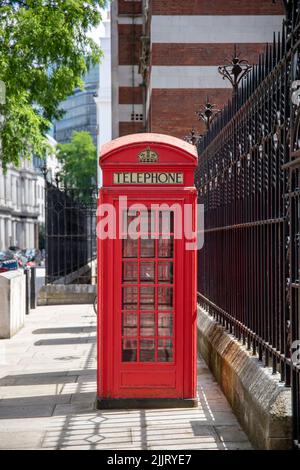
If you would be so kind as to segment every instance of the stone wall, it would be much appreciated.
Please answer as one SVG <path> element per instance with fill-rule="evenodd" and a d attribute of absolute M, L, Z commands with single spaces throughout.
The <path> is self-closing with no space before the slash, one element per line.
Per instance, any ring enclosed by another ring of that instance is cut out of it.
<path fill-rule="evenodd" d="M 258 449 L 271 450 L 292 449 L 292 423 L 291 400 L 291 390 L 280 381 L 280 374 L 272 374 L 272 368 L 267 368 L 240 343 L 209 315 L 203 310 L 198 307 L 198 347 L 201 354 L 220 385 L 232 408 L 254 447 Z"/>
<path fill-rule="evenodd" d="M 41 288 L 38 295 L 38 305 L 50 305 L 83 304 L 93 304 L 95 298 L 96 292 L 96 286 L 88 284 L 72 284 L 68 285 L 54 284 L 49 284 Z"/>

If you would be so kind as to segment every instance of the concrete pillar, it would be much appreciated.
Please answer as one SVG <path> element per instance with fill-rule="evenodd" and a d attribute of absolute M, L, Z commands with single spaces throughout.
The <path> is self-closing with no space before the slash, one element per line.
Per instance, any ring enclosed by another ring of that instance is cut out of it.
<path fill-rule="evenodd" d="M 0 168 L 0 205 L 5 205 L 5 198 L 4 181 L 4 176 L 2 171 Z"/>
<path fill-rule="evenodd" d="M 18 247 L 20 242 L 17 238 L 17 223 L 14 219 L 11 223 L 12 242 L 13 245 L 18 245 Z"/>
<path fill-rule="evenodd" d="M 29 188 L 30 205 L 33 209 L 33 207 L 35 204 L 35 180 L 32 178 L 30 178 L 29 182 L 30 190 Z"/>
<path fill-rule="evenodd" d="M 25 205 L 29 205 L 29 190 L 28 179 L 27 176 L 24 180 L 25 190 Z"/>
<path fill-rule="evenodd" d="M 0 250 L 4 250 L 6 249 L 6 245 L 5 228 L 5 220 L 4 218 L 0 216 Z"/>
<path fill-rule="evenodd" d="M 6 219 L 6 246 L 8 247 L 13 244 L 12 233 L 12 222 L 10 218 Z"/>
<path fill-rule="evenodd" d="M 11 206 L 11 177 L 9 169 L 8 172 L 5 176 L 5 186 L 6 200 L 6 204 L 10 206 Z"/>
<path fill-rule="evenodd" d="M 31 222 L 29 224 L 29 239 L 30 247 L 35 247 L 35 239 L 34 224 L 35 223 Z"/>
<path fill-rule="evenodd" d="M 31 248 L 30 243 L 30 223 L 26 220 L 23 224 L 24 240 L 24 244 L 26 248 Z"/>
<path fill-rule="evenodd" d="M 23 205 L 25 204 L 25 178 L 20 178 L 20 204 Z"/>
<path fill-rule="evenodd" d="M 15 208 L 17 205 L 17 196 L 16 192 L 17 184 L 17 179 L 15 175 L 12 175 L 11 178 L 11 183 L 12 189 L 11 187 L 12 193 L 12 204 Z"/>
<path fill-rule="evenodd" d="M 35 241 L 35 225 L 33 221 L 26 221 L 26 223 L 24 224 L 26 228 L 25 227 L 26 235 L 26 248 L 33 248 L 36 246 Z"/>
<path fill-rule="evenodd" d="M 39 223 L 35 223 L 34 226 L 34 238 L 35 244 L 34 242 L 34 247 L 38 249 L 39 247 Z"/>

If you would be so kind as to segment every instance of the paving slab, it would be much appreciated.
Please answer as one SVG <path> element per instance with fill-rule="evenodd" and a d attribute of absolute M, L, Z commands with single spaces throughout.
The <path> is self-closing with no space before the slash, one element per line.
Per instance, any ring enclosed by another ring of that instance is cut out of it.
<path fill-rule="evenodd" d="M 146 449 L 157 450 L 161 449 L 246 450 L 251 449 L 251 445 L 236 419 L 224 395 L 202 359 L 199 360 L 199 402 L 198 407 L 191 409 L 135 410 L 95 410 L 96 384 L 96 319 L 91 305 L 63 306 L 37 307 L 26 319 L 25 328 L 10 340 L 1 340 L 5 348 L 6 361 L 0 369 L 0 449 L 54 449 L 69 450 L 86 449 L 135 450 Z"/>

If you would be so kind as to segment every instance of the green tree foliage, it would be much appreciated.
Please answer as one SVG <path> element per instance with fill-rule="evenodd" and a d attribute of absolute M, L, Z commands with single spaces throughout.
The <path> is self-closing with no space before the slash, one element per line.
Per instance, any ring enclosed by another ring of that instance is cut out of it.
<path fill-rule="evenodd" d="M 34 153 L 42 157 L 47 147 L 44 137 L 52 119 L 61 117 L 58 104 L 72 93 L 74 88 L 83 86 L 82 78 L 90 65 L 99 62 L 101 55 L 101 51 L 94 41 L 87 36 L 89 30 L 99 24 L 101 20 L 99 8 L 107 4 L 106 0 L 23 0 L 17 1 L 0 0 L 0 79 L 6 84 L 6 103 L 0 105 L 0 115 L 4 115 L 5 119 L 1 127 L 1 135 L 2 147 L 0 157 L 4 168 L 10 161 L 18 166 L 21 158 L 28 158 Z"/>
<path fill-rule="evenodd" d="M 61 177 L 62 175 L 64 181 L 68 186 L 84 190 L 91 187 L 96 181 L 97 157 L 96 147 L 93 142 L 91 135 L 85 131 L 80 132 L 73 132 L 71 142 L 69 143 L 57 145 L 57 158 L 62 164 L 63 169 Z"/>

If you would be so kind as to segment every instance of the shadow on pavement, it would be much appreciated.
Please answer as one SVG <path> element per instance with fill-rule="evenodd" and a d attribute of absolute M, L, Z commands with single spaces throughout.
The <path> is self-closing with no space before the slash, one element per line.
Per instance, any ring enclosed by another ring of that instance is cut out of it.
<path fill-rule="evenodd" d="M 94 335 L 93 337 L 89 337 L 69 338 L 57 338 L 41 340 L 36 341 L 34 344 L 36 346 L 65 345 L 68 344 L 87 344 L 96 343 L 96 338 Z"/>
<path fill-rule="evenodd" d="M 83 374 L 83 370 L 59 371 L 44 373 L 17 374 L 15 375 L 7 375 L 1 378 L 0 379 L 0 386 L 19 386 L 34 385 L 53 384 L 57 384 L 70 383 L 77 382 L 78 376 L 84 377 L 84 382 L 92 382 L 96 380 L 96 369 L 88 369 L 86 374 Z"/>
<path fill-rule="evenodd" d="M 92 333 L 96 331 L 96 327 L 94 326 L 88 326 L 84 327 L 69 327 L 51 328 L 47 328 L 37 329 L 33 331 L 32 330 L 32 334 L 66 334 L 64 333 L 74 334 L 79 333 L 77 334 L 84 333 Z"/>

